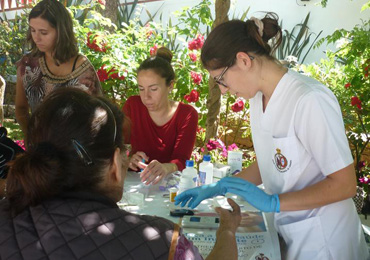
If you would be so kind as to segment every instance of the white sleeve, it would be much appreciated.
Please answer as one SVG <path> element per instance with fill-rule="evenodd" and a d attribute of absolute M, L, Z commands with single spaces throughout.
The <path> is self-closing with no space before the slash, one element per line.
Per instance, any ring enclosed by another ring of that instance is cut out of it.
<path fill-rule="evenodd" d="M 346 137 L 342 115 L 338 102 L 333 94 L 322 91 L 314 91 L 303 97 L 299 103 L 295 117 L 295 127 L 296 133 L 301 142 L 317 163 L 323 174 L 327 176 L 339 170 L 344 168 L 353 162 L 353 158 L 349 146 L 347 137 Z"/>

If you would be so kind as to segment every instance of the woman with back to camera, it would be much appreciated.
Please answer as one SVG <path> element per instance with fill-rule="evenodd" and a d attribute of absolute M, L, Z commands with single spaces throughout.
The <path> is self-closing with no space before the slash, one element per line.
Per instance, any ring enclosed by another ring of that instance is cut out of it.
<path fill-rule="evenodd" d="M 140 66 L 137 72 L 137 79 L 139 91 L 139 96 L 133 96 L 128 99 L 122 109 L 131 121 L 131 128 L 130 135 L 127 139 L 131 145 L 130 161 L 129 166 L 132 170 L 144 169 L 141 174 L 141 180 L 147 184 L 156 184 L 166 176 L 178 170 L 180 171 L 185 168 L 185 163 L 190 157 L 195 142 L 198 119 L 198 115 L 195 109 L 191 106 L 180 102 L 176 102 L 169 99 L 170 92 L 174 89 L 175 74 L 171 65 L 172 55 L 171 51 L 164 47 L 160 47 L 154 57 L 147 58 Z"/>
<path fill-rule="evenodd" d="M 217 183 L 187 191 L 176 197 L 176 201 L 184 206 L 189 201 L 189 207 L 195 207 L 204 199 L 229 192 L 239 195 L 259 210 L 266 212 L 274 212 L 274 222 L 278 232 L 286 243 L 287 251 L 282 252 L 286 259 L 362 259 L 368 259 L 368 253 L 361 224 L 352 199 L 356 191 L 356 181 L 353 160 L 346 136 L 340 108 L 337 99 L 329 89 L 317 81 L 282 66 L 271 54 L 277 48 L 281 41 L 282 34 L 276 14 L 269 13 L 261 20 L 253 17 L 245 22 L 236 20 L 224 23 L 215 28 L 206 40 L 201 53 L 202 62 L 221 89 L 221 93 L 228 93 L 250 100 L 250 118 L 253 141 L 257 160 L 235 177 L 224 178 Z M 271 48 L 267 41 L 275 37 L 275 45 Z M 255 186 L 264 183 L 265 191 Z"/>
<path fill-rule="evenodd" d="M 0 201 L 0 259 L 90 259 L 135 259 L 139 260 L 162 259 L 202 259 L 197 250 L 179 231 L 179 226 L 168 220 L 158 217 L 132 214 L 118 208 L 116 202 L 121 199 L 128 162 L 124 148 L 122 124 L 124 120 L 122 112 L 108 101 L 102 98 L 89 95 L 78 89 L 69 88 L 57 90 L 50 94 L 36 110 L 30 120 L 28 145 L 29 149 L 12 163 L 8 177 L 6 198 Z M 237 251 L 235 233 L 240 220 L 240 208 L 234 201 L 228 200 L 234 211 L 219 208 L 215 209 L 221 215 L 221 223 L 217 233 L 217 242 L 208 259 L 237 259 Z"/>
<path fill-rule="evenodd" d="M 16 113 L 16 118 L 26 138 L 27 138 L 27 128 L 30 115 L 43 100 L 47 95 L 55 89 L 62 87 L 74 87 L 82 89 L 88 93 L 94 95 L 102 95 L 101 86 L 95 71 L 92 65 L 86 57 L 78 53 L 77 41 L 73 31 L 73 24 L 71 16 L 65 7 L 59 1 L 53 0 L 43 0 L 33 7 L 29 15 L 29 28 L 27 36 L 27 40 L 31 47 L 31 52 L 27 54 L 18 62 L 15 105 Z"/>

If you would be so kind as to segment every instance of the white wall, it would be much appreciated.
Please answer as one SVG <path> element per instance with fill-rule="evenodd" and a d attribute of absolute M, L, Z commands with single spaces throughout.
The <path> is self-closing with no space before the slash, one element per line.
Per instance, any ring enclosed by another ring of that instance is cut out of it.
<path fill-rule="evenodd" d="M 263 12 L 268 11 L 277 13 L 283 21 L 283 29 L 291 30 L 294 25 L 303 21 L 309 11 L 311 13 L 308 25 L 313 32 L 317 33 L 323 30 L 320 38 L 324 37 L 331 34 L 337 29 L 343 28 L 346 29 L 351 29 L 357 24 L 361 23 L 361 19 L 366 20 L 370 19 L 370 9 L 360 13 L 361 7 L 369 0 L 328 0 L 328 4 L 326 8 L 321 7 L 318 0 L 305 1 L 295 0 L 260 0 L 256 1 L 250 0 L 231 0 L 231 5 L 229 16 L 232 17 L 234 13 L 239 15 L 251 7 L 247 17 L 254 16 L 259 18 L 263 16 Z M 199 3 L 201 0 L 166 0 L 156 2 L 146 3 L 145 6 L 152 14 L 159 9 L 162 12 L 163 20 L 167 20 L 171 14 L 176 10 L 180 10 L 185 6 L 193 6 Z M 326 44 L 317 49 L 313 49 L 306 59 L 305 63 L 318 62 L 321 58 L 325 58 L 324 50 L 327 49 Z M 144 11 L 142 15 L 143 18 L 147 17 Z M 214 10 L 214 6 L 211 8 Z"/>
<path fill-rule="evenodd" d="M 328 4 L 326 8 L 322 8 L 319 4 L 320 0 L 301 1 L 297 0 L 231 0 L 231 5 L 229 17 L 233 17 L 234 13 L 239 16 L 250 7 L 248 17 L 254 16 L 259 18 L 263 16 L 263 12 L 268 11 L 277 13 L 283 21 L 283 29 L 291 30 L 294 25 L 303 21 L 309 11 L 311 13 L 308 25 L 313 32 L 317 33 L 323 30 L 320 38 L 331 34 L 337 29 L 343 28 L 348 30 L 352 28 L 357 24 L 361 23 L 361 19 L 366 20 L 370 20 L 370 9 L 360 13 L 361 7 L 369 0 L 328 0 Z M 158 21 L 160 12 L 162 15 L 162 20 L 167 22 L 170 16 L 174 19 L 172 13 L 177 10 L 181 10 L 184 6 L 193 6 L 198 4 L 202 0 L 165 0 L 163 1 L 151 2 L 141 5 L 136 9 L 141 11 L 141 18 L 146 20 L 148 17 L 146 13 L 143 9 L 143 5 L 152 14 L 159 10 L 158 15 L 154 18 Z M 306 59 L 305 63 L 318 62 L 321 58 L 325 58 L 324 50 L 328 48 L 325 44 L 318 49 L 312 49 L 309 55 Z M 13 17 L 15 12 L 8 12 L 6 16 Z M 214 6 L 211 6 L 212 10 L 214 10 Z M 119 0 L 123 3 L 125 0 Z M 333 46 L 328 46 L 333 49 Z"/>

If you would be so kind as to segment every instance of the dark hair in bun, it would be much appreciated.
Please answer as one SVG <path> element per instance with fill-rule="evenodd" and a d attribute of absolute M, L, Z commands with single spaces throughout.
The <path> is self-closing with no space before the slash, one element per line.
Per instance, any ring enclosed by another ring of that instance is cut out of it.
<path fill-rule="evenodd" d="M 142 62 L 137 71 L 137 75 L 140 71 L 145 70 L 152 70 L 161 77 L 165 79 L 167 87 L 175 78 L 175 74 L 172 66 L 171 63 L 173 55 L 171 51 L 167 48 L 165 47 L 161 47 L 156 51 L 155 56 L 149 58 Z"/>
<path fill-rule="evenodd" d="M 270 59 L 275 59 L 273 53 L 280 44 L 282 39 L 282 31 L 278 23 L 278 16 L 274 13 L 268 13 L 260 20 L 263 24 L 262 37 L 259 32 L 259 28 L 254 20 L 251 19 L 246 21 L 236 20 L 229 21 L 221 24 L 211 31 L 203 46 L 201 54 L 201 60 L 205 68 L 210 69 L 218 69 L 226 66 L 230 66 L 235 58 L 238 52 L 243 52 L 267 57 Z M 271 47 L 268 43 L 271 38 L 277 39 Z"/>

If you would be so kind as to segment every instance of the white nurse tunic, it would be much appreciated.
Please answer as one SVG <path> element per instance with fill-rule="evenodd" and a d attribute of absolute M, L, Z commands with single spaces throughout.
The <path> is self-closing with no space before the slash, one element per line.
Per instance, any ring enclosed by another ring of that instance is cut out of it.
<path fill-rule="evenodd" d="M 265 111 L 263 113 L 262 96 L 260 92 L 250 100 L 250 112 L 252 136 L 261 177 L 267 193 L 272 194 L 279 194 L 299 190 L 323 180 L 327 176 L 347 166 L 353 162 L 345 132 L 340 108 L 336 98 L 330 90 L 317 81 L 293 71 L 289 70 L 279 82 L 270 99 Z M 323 259 L 348 260 L 367 259 L 369 254 L 366 245 L 360 221 L 352 199 L 348 199 L 318 208 L 306 210 L 275 213 L 274 221 L 276 228 L 288 246 L 287 259 L 302 260 Z"/>

